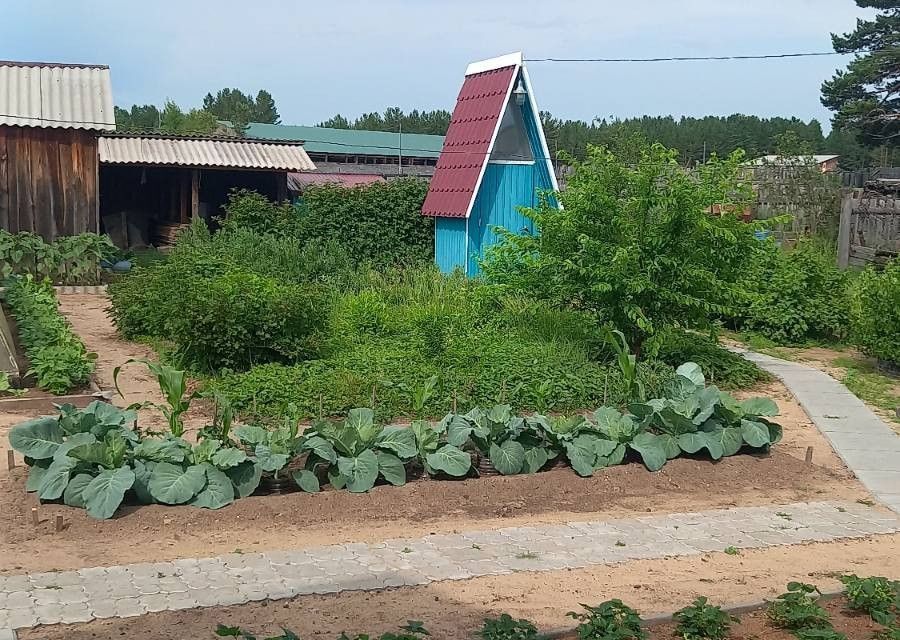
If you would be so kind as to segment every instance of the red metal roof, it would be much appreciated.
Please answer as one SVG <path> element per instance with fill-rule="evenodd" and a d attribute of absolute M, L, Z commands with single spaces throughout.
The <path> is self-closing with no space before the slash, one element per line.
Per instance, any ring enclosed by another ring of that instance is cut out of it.
<path fill-rule="evenodd" d="M 422 215 L 436 217 L 466 217 L 477 186 L 478 181 L 488 157 L 492 138 L 503 109 L 516 67 L 508 66 L 466 76 L 458 97 L 440 156 L 422 210 Z"/>

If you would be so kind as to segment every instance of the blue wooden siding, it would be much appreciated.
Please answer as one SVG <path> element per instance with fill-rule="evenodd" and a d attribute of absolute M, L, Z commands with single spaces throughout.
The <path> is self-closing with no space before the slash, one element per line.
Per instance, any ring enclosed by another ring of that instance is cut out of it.
<path fill-rule="evenodd" d="M 486 168 L 482 182 L 471 213 L 469 228 L 469 264 L 468 275 L 473 276 L 479 273 L 477 261 L 485 256 L 485 250 L 498 241 L 499 236 L 492 227 L 501 227 L 516 233 L 534 233 L 534 223 L 517 211 L 517 207 L 522 206 L 530 207 L 536 205 L 535 184 L 535 164 L 507 164 L 489 163 Z"/>
<path fill-rule="evenodd" d="M 453 218 L 437 217 L 435 221 L 435 262 L 442 272 L 450 273 L 457 267 L 463 268 L 465 262 L 466 252 L 465 248 L 466 240 L 466 220 L 462 218 Z"/>
<path fill-rule="evenodd" d="M 491 227 L 501 227 L 517 233 L 535 233 L 534 223 L 517 211 L 517 207 L 535 207 L 538 201 L 537 192 L 552 189 L 552 182 L 546 159 L 547 151 L 543 149 L 540 140 L 538 115 L 532 112 L 529 102 L 522 106 L 525 127 L 535 160 L 533 164 L 514 164 L 488 163 L 471 212 L 467 227 L 465 219 L 453 218 L 437 218 L 435 230 L 435 258 L 440 269 L 445 273 L 467 264 L 467 275 L 476 276 L 480 271 L 477 261 L 484 258 L 486 249 L 498 241 L 498 236 Z M 513 103 L 510 108 L 520 108 Z"/>

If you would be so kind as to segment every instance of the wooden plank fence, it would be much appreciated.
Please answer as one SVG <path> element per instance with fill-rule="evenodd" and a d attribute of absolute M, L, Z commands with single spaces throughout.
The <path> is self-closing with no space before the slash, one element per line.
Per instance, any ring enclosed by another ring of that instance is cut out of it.
<path fill-rule="evenodd" d="M 843 269 L 849 266 L 860 267 L 873 263 L 882 264 L 900 255 L 900 199 L 875 193 L 865 192 L 861 188 L 843 192 L 838 237 L 838 263 Z"/>

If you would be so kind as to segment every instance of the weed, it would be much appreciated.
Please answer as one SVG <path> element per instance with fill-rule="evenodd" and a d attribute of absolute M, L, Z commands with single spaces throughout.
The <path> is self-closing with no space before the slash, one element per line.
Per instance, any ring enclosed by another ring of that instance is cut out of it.
<path fill-rule="evenodd" d="M 408 547 L 404 547 L 401 551 L 401 553 L 408 554 L 413 552 L 413 550 L 412 549 Z"/>
<path fill-rule="evenodd" d="M 872 500 L 870 499 L 860 498 L 862 499 L 857 499 L 856 502 L 865 506 L 872 507 L 874 507 L 876 503 Z"/>
<path fill-rule="evenodd" d="M 724 549 L 724 553 L 728 555 L 735 556 L 740 554 L 740 550 L 737 548 L 733 546 L 729 546 Z"/>
<path fill-rule="evenodd" d="M 846 512 L 846 508 L 839 506 L 835 509 L 837 509 L 837 511 L 841 513 L 845 513 Z"/>
<path fill-rule="evenodd" d="M 790 521 L 792 521 L 792 517 L 789 513 L 783 512 L 776 512 L 776 514 L 775 515 L 783 519 Z"/>
<path fill-rule="evenodd" d="M 793 631 L 793 635 L 800 640 L 847 640 L 846 635 L 830 627 L 814 628 L 804 628 Z"/>
<path fill-rule="evenodd" d="M 473 543 L 471 547 L 473 549 L 477 550 L 481 550 L 481 546 L 475 543 Z"/>
<path fill-rule="evenodd" d="M 518 559 L 538 559 L 540 554 L 530 551 L 525 551 L 514 556 Z"/>
<path fill-rule="evenodd" d="M 627 544 L 620 540 L 617 540 L 615 544 L 615 546 L 620 547 L 625 547 L 626 545 Z"/>
<path fill-rule="evenodd" d="M 845 356 L 836 359 L 831 363 L 836 367 L 844 368 L 846 372 L 843 377 L 842 381 L 852 393 L 867 403 L 885 411 L 892 420 L 900 423 L 900 416 L 896 413 L 900 405 L 900 381 L 878 371 L 872 362 L 860 357 Z"/>
<path fill-rule="evenodd" d="M 678 623 L 675 633 L 685 640 L 720 640 L 728 635 L 730 624 L 739 620 L 725 612 L 720 607 L 709 604 L 706 597 L 700 596 L 691 605 L 680 610 L 674 614 L 674 618 Z"/>

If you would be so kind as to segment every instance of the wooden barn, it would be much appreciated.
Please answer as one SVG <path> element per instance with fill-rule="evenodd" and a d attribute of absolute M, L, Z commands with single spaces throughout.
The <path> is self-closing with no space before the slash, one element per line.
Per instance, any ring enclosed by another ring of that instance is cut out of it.
<path fill-rule="evenodd" d="M 37 233 L 50 241 L 58 236 L 99 231 L 98 208 L 98 133 L 115 129 L 109 70 L 107 66 L 0 61 L 0 227 L 11 232 L 28 231 Z"/>
<path fill-rule="evenodd" d="M 441 270 L 447 272 L 460 268 L 470 277 L 479 274 L 479 262 L 488 248 L 499 239 L 494 227 L 501 227 L 516 233 L 535 233 L 533 223 L 518 211 L 518 207 L 535 207 L 540 191 L 559 190 L 527 70 L 520 52 L 470 64 L 465 76 L 422 211 L 423 215 L 435 218 L 435 259 Z"/>

